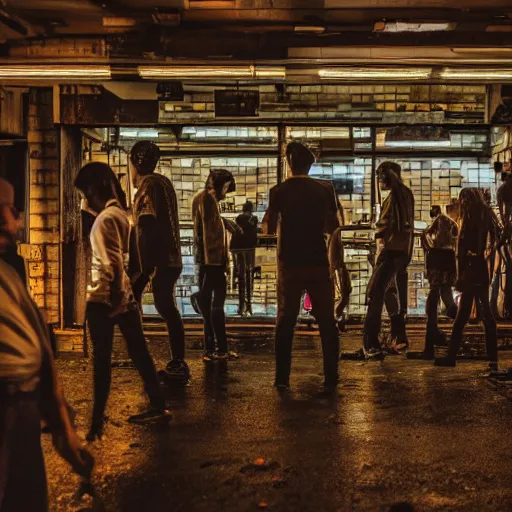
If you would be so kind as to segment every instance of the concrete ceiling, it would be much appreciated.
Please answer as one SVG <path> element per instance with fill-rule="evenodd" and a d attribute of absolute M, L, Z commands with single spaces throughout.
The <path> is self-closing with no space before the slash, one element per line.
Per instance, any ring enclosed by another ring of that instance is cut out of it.
<path fill-rule="evenodd" d="M 0 4 L 0 36 L 2 57 L 22 56 L 19 49 L 25 46 L 61 44 L 61 40 L 97 39 L 106 41 L 105 57 L 134 59 L 166 57 L 198 59 L 228 58 L 247 59 L 287 59 L 298 48 L 387 47 L 392 46 L 487 47 L 512 48 L 512 0 L 455 0 L 449 3 L 443 0 L 143 0 L 2 0 Z M 453 31 L 400 34 L 374 31 L 374 23 L 384 21 L 445 21 L 454 23 Z"/>

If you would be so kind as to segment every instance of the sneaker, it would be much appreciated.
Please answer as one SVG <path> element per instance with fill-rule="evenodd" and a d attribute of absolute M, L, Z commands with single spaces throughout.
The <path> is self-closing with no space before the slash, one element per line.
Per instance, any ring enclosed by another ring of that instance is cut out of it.
<path fill-rule="evenodd" d="M 456 359 L 448 356 L 444 357 L 435 359 L 434 364 L 435 366 L 444 367 L 455 367 L 456 365 Z"/>
<path fill-rule="evenodd" d="M 231 350 L 226 353 L 215 352 L 214 357 L 216 360 L 225 361 L 231 361 L 239 359 L 241 357 L 236 352 Z"/>
<path fill-rule="evenodd" d="M 372 347 L 368 349 L 364 349 L 364 352 L 366 360 L 371 361 L 378 360 L 382 360 L 385 358 L 385 354 L 381 349 L 374 347 Z"/>
<path fill-rule="evenodd" d="M 205 351 L 202 356 L 203 362 L 207 363 L 214 362 L 216 358 L 215 353 L 213 352 Z"/>
<path fill-rule="evenodd" d="M 128 420 L 129 423 L 139 424 L 158 423 L 167 423 L 171 421 L 172 417 L 171 413 L 165 410 L 161 409 L 151 409 L 146 412 L 130 416 Z"/>
<path fill-rule="evenodd" d="M 246 308 L 245 311 L 247 316 L 252 316 L 253 314 L 252 309 L 252 305 L 250 304 L 246 304 Z"/>
<path fill-rule="evenodd" d="M 190 378 L 190 370 L 186 362 L 182 360 L 171 360 L 167 365 L 165 371 L 165 377 L 169 379 L 178 381 L 182 381 L 187 382 Z"/>
<path fill-rule="evenodd" d="M 284 392 L 288 392 L 290 391 L 290 387 L 289 383 L 280 383 L 276 382 L 275 384 L 274 382 L 274 386 L 278 392 L 282 393 Z"/>

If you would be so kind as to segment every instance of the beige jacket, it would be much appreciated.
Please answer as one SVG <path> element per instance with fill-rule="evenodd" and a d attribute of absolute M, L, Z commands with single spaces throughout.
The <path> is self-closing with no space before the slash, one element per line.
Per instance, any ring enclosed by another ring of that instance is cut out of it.
<path fill-rule="evenodd" d="M 195 260 L 200 265 L 228 266 L 228 241 L 225 223 L 220 214 L 219 204 L 215 196 L 215 191 L 212 189 L 203 189 L 194 196 L 192 203 L 192 214 L 194 230 Z"/>

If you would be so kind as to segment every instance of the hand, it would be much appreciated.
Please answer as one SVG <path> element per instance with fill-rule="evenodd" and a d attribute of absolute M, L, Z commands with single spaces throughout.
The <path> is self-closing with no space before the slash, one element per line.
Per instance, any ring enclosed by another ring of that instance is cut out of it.
<path fill-rule="evenodd" d="M 92 456 L 83 446 L 75 431 L 70 428 L 68 432 L 62 433 L 53 433 L 53 445 L 61 457 L 70 464 L 72 468 L 76 473 L 85 478 L 89 478 L 93 468 L 94 460 Z"/>

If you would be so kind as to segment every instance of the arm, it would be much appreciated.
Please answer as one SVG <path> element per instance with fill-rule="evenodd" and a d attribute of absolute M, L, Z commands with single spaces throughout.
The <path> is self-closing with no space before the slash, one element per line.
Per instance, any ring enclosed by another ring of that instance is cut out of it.
<path fill-rule="evenodd" d="M 279 214 L 278 200 L 276 196 L 276 190 L 271 188 L 269 196 L 269 205 L 262 222 L 262 233 L 269 235 L 273 235 L 277 233 L 278 226 Z"/>
<path fill-rule="evenodd" d="M 202 234 L 202 242 L 204 250 L 205 264 L 222 264 L 220 253 L 225 249 L 224 244 L 225 243 L 224 236 L 225 225 L 220 213 L 217 201 L 209 194 L 205 194 L 200 205 L 200 218 Z"/>
<path fill-rule="evenodd" d="M 341 206 L 334 187 L 331 183 L 328 188 L 327 203 L 327 216 L 325 226 L 325 233 L 332 234 L 340 225 L 339 219 L 342 217 L 343 213 L 340 213 Z"/>
<path fill-rule="evenodd" d="M 136 229 L 137 237 L 137 244 L 140 261 L 141 273 L 148 278 L 153 274 L 156 264 L 156 259 L 155 257 L 158 253 L 157 226 L 157 222 L 154 216 L 145 214 L 139 217 L 138 224 Z"/>
<path fill-rule="evenodd" d="M 88 478 L 92 470 L 93 460 L 83 446 L 72 424 L 67 406 L 56 371 L 51 350 L 48 344 L 44 343 L 43 363 L 41 367 L 40 402 L 40 408 L 42 416 L 46 421 L 52 434 L 53 445 L 61 457 L 70 464 L 74 471 L 84 477 Z"/>
<path fill-rule="evenodd" d="M 97 280 L 99 284 L 103 283 L 106 289 L 110 291 L 110 295 L 107 299 L 113 309 L 117 307 L 116 299 L 121 296 L 122 284 L 122 279 L 124 272 L 124 265 L 123 248 L 118 227 L 113 219 L 109 218 L 103 218 L 100 225 L 95 225 L 91 233 L 91 246 L 94 254 L 96 254 L 100 263 Z"/>
<path fill-rule="evenodd" d="M 161 188 L 146 184 L 140 192 L 141 196 L 136 199 L 135 209 L 136 207 L 135 217 L 137 221 L 136 231 L 137 235 L 137 244 L 141 270 L 142 274 L 148 278 L 153 274 L 156 264 L 156 258 L 159 248 L 157 230 L 157 222 L 155 205 L 158 200 L 157 195 Z"/>
<path fill-rule="evenodd" d="M 230 233 L 233 235 L 235 234 L 239 234 L 243 233 L 243 231 L 241 227 L 236 223 L 229 219 L 222 217 L 222 220 L 224 224 L 225 229 Z"/>

